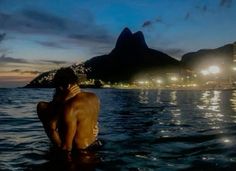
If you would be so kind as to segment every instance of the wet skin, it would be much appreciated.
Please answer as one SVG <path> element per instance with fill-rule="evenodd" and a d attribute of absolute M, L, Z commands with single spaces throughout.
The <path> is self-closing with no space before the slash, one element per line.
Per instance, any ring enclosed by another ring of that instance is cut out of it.
<path fill-rule="evenodd" d="M 40 119 L 49 138 L 55 146 L 61 149 L 66 151 L 70 151 L 73 149 L 82 150 L 80 149 L 85 149 L 88 147 L 96 140 L 98 132 L 98 123 L 97 125 L 99 111 L 100 107 L 100 103 L 98 97 L 94 93 L 86 92 L 82 92 L 74 93 L 73 87 L 76 86 L 72 85 L 66 90 L 69 90 L 67 94 L 57 102 L 56 103 L 54 99 L 52 102 L 39 102 L 37 106 L 37 111 L 39 119 Z"/>

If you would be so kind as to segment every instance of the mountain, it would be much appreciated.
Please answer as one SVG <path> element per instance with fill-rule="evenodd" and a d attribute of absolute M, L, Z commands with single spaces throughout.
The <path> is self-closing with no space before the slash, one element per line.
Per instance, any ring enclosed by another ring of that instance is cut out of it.
<path fill-rule="evenodd" d="M 56 72 L 56 70 L 52 70 L 52 71 L 45 72 L 41 74 L 35 78 L 28 84 L 24 87 L 27 88 L 52 88 L 53 86 L 52 80 Z"/>
<path fill-rule="evenodd" d="M 89 79 L 99 79 L 104 81 L 115 82 L 128 82 L 133 80 L 136 75 L 143 73 L 151 72 L 155 72 L 159 74 L 163 74 L 168 71 L 174 71 L 179 70 L 180 62 L 173 58 L 159 51 L 149 48 L 146 43 L 144 37 L 143 33 L 139 31 L 133 34 L 127 27 L 121 33 L 117 40 L 115 47 L 109 54 L 95 57 L 85 62 L 84 65 L 87 68 L 91 68 L 86 74 Z"/>
<path fill-rule="evenodd" d="M 108 82 L 126 82 L 133 81 L 136 75 L 149 72 L 150 73 L 154 72 L 159 74 L 164 74 L 167 72 L 177 72 L 180 66 L 180 62 L 164 53 L 150 48 L 147 45 L 143 33 L 140 31 L 133 33 L 126 27 L 121 33 L 118 38 L 115 47 L 109 54 L 100 56 L 94 57 L 84 62 L 83 67 L 85 67 L 85 73 L 88 79 L 102 80 Z M 40 75 L 30 82 L 26 87 L 52 87 L 51 81 L 52 75 L 56 73 L 51 71 Z M 76 70 L 75 66 L 72 67 Z M 81 67 L 80 65 L 76 67 Z"/>
<path fill-rule="evenodd" d="M 203 67 L 210 65 L 208 64 L 215 65 L 213 64 L 228 66 L 232 63 L 233 59 L 233 51 L 234 45 L 232 44 L 227 44 L 227 45 L 214 49 L 203 49 L 196 52 L 186 53 L 188 54 L 183 55 L 182 60 L 181 58 L 181 63 L 189 69 L 198 70 L 198 68 L 205 68 Z"/>

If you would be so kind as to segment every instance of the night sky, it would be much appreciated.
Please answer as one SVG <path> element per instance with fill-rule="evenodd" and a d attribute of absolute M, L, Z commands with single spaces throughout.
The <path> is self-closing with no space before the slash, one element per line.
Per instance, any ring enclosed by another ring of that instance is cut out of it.
<path fill-rule="evenodd" d="M 0 87 L 16 86 L 20 86 L 25 84 L 40 73 L 46 71 L 60 67 L 84 61 L 94 56 L 105 54 L 110 52 L 115 45 L 117 37 L 124 28 L 128 27 L 134 32 L 141 30 L 143 32 L 149 47 L 162 51 L 179 60 L 183 54 L 205 48 L 216 48 L 236 41 L 236 1 L 232 0 L 134 0 L 130 1 L 124 0 L 31 0 L 0 0 Z"/>

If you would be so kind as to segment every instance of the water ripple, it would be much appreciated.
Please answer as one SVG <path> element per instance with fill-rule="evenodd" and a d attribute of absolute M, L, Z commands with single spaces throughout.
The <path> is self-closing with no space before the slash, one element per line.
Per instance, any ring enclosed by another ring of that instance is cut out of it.
<path fill-rule="evenodd" d="M 236 101 L 236 91 L 172 91 L 150 90 L 133 90 L 91 89 L 88 91 L 93 91 L 101 98 L 100 127 L 99 138 L 104 142 L 104 146 L 98 151 L 83 157 L 75 158 L 73 162 L 69 164 L 57 161 L 57 156 L 50 147 L 51 145 L 37 117 L 35 108 L 38 101 L 49 101 L 53 93 L 53 89 L 0 89 L 0 170 L 76 170 L 79 168 L 83 170 L 92 170 L 96 168 L 98 170 L 219 170 L 226 169 L 231 170 L 236 167 Z M 84 160 L 89 157 L 91 160 Z"/>

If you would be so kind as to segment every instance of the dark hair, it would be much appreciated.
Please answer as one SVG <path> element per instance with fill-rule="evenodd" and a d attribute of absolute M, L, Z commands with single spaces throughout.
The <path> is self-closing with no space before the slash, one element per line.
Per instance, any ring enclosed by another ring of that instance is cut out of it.
<path fill-rule="evenodd" d="M 64 88 L 68 86 L 70 84 L 74 84 L 78 82 L 78 78 L 75 73 L 71 68 L 67 67 L 68 68 L 62 68 L 57 71 L 54 77 L 53 82 L 53 83 L 55 87 L 59 87 L 62 86 Z"/>

